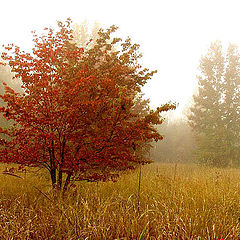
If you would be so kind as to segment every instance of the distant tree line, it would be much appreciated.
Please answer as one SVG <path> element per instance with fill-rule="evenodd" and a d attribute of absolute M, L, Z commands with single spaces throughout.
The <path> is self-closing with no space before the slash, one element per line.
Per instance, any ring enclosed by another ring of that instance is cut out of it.
<path fill-rule="evenodd" d="M 206 55 L 202 57 L 200 64 L 200 74 L 198 77 L 198 92 L 193 97 L 193 104 L 190 109 L 190 113 L 188 117 L 190 125 L 193 131 L 197 144 L 194 156 L 197 161 L 204 164 L 221 167 L 228 166 L 239 166 L 240 160 L 240 135 L 239 131 L 240 121 L 239 117 L 240 109 L 240 57 L 238 49 L 236 45 L 230 44 L 226 52 L 223 51 L 223 47 L 221 42 L 217 41 L 212 43 Z"/>

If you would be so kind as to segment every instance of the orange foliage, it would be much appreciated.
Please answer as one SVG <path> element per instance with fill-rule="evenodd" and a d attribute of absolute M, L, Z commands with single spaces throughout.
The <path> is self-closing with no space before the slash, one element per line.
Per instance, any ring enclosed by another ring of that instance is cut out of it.
<path fill-rule="evenodd" d="M 33 40 L 35 44 L 32 53 L 25 53 L 16 46 L 12 45 L 7 46 L 8 53 L 3 53 L 2 58 L 9 63 L 16 78 L 21 78 L 24 94 L 18 94 L 11 88 L 5 85 L 5 94 L 0 96 L 7 105 L 0 110 L 8 120 L 14 120 L 14 128 L 10 130 L 0 130 L 3 133 L 9 135 L 11 140 L 0 142 L 4 147 L 0 149 L 0 157 L 2 162 L 14 162 L 22 165 L 44 167 L 50 171 L 53 186 L 63 187 L 63 174 L 66 174 L 65 189 L 72 179 L 87 179 L 88 181 L 114 179 L 119 171 L 133 168 L 139 164 L 143 164 L 149 162 L 145 158 L 139 157 L 134 153 L 136 149 L 141 147 L 143 143 L 162 139 L 161 135 L 153 128 L 151 124 L 161 124 L 160 112 L 175 108 L 175 105 L 165 105 L 155 111 L 151 111 L 147 116 L 140 116 L 140 113 L 133 113 L 134 97 L 151 73 L 138 73 L 136 68 L 130 67 L 126 59 L 126 53 L 122 53 L 122 58 L 100 45 L 94 49 L 96 54 L 102 49 L 101 56 L 92 57 L 93 50 L 86 51 L 72 43 L 72 36 L 70 27 L 71 21 L 67 19 L 66 24 L 59 22 L 59 29 L 56 33 L 52 28 L 46 28 L 46 36 L 37 36 L 34 31 Z M 114 64 L 108 65 L 110 59 L 114 58 Z"/>

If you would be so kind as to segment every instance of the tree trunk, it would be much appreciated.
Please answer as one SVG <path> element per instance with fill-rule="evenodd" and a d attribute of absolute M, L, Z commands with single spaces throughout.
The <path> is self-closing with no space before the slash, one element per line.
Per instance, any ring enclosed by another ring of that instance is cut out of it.
<path fill-rule="evenodd" d="M 53 145 L 49 148 L 50 164 L 50 172 L 52 183 L 53 189 L 57 188 L 56 187 L 56 174 L 55 159 L 54 148 L 54 144 L 53 139 L 51 144 Z"/>
<path fill-rule="evenodd" d="M 58 181 L 58 190 L 61 190 L 62 188 L 62 181 L 63 175 L 62 168 L 64 161 L 64 151 L 66 142 L 65 137 L 63 137 L 62 146 L 61 151 L 60 149 L 61 155 L 61 160 L 59 168 Z"/>
<path fill-rule="evenodd" d="M 50 171 L 52 183 L 53 188 L 57 187 L 56 186 L 56 169 L 54 168 L 53 167 Z"/>
<path fill-rule="evenodd" d="M 61 169 L 59 169 L 58 178 L 58 190 L 61 190 L 62 186 L 62 176 L 63 174 Z"/>
<path fill-rule="evenodd" d="M 67 190 L 68 186 L 70 183 L 71 178 L 73 173 L 71 172 L 69 172 L 66 179 L 63 189 L 63 193 L 64 192 Z"/>

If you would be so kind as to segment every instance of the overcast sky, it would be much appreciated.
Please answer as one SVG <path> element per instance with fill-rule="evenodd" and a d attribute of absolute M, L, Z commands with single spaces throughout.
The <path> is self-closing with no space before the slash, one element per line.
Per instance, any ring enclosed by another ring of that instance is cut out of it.
<path fill-rule="evenodd" d="M 153 70 L 158 70 L 158 74 L 156 74 L 152 80 L 144 89 L 147 97 L 151 99 L 152 106 L 155 107 L 169 100 L 179 102 L 179 111 L 182 109 L 189 99 L 197 85 L 196 75 L 201 55 L 205 54 L 212 41 L 221 40 L 226 46 L 229 42 L 240 45 L 240 1 L 202 0 L 122 0 L 118 1 L 96 0 L 87 0 L 83 1 L 71 0 L 64 1 L 60 0 L 5 0 L 1 1 L 0 28 L 1 34 L 0 43 L 14 43 L 27 49 L 31 44 L 31 30 L 38 30 L 48 26 L 55 26 L 57 20 L 64 20 L 70 16 L 75 23 L 80 23 L 84 20 L 88 20 L 91 23 L 97 20 L 103 27 L 107 27 L 113 24 L 119 26 L 119 36 L 122 37 L 130 36 L 133 41 L 140 44 L 143 55 L 143 65 Z"/>

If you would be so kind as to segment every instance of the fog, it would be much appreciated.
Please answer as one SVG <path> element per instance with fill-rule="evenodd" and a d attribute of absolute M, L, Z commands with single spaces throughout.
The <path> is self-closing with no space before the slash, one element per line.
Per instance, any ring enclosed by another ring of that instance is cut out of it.
<path fill-rule="evenodd" d="M 1 1 L 1 8 L 0 67 L 0 207 L 0 239 L 239 239 L 240 229 L 239 205 L 240 147 L 240 74 L 239 1 L 195 0 L 103 1 L 23 0 Z"/>
<path fill-rule="evenodd" d="M 23 1 L 6 1 L 1 5 L 4 10 L 0 17 L 1 23 L 1 44 L 13 43 L 28 51 L 32 50 L 33 44 L 31 30 L 41 31 L 48 26 L 56 27 L 58 20 L 65 21 L 69 16 L 75 24 L 84 24 L 90 29 L 98 24 L 102 28 L 107 28 L 114 24 L 119 27 L 116 36 L 124 39 L 130 36 L 132 42 L 140 44 L 140 52 L 144 55 L 139 63 L 151 70 L 157 70 L 157 74 L 143 87 L 144 97 L 150 100 L 150 107 L 155 108 L 169 101 L 177 103 L 177 109 L 166 116 L 168 122 L 159 129 L 166 138 L 162 145 L 155 145 L 155 155 L 161 155 L 164 149 L 168 152 L 172 152 L 170 162 L 177 158 L 182 154 L 184 159 L 188 161 L 188 150 L 192 150 L 194 138 L 187 123 L 187 116 L 190 112 L 189 108 L 193 103 L 192 95 L 197 92 L 198 86 L 197 75 L 201 74 L 199 67 L 201 58 L 207 54 L 211 44 L 217 40 L 221 40 L 221 45 L 225 54 L 229 43 L 240 44 L 238 33 L 238 25 L 240 18 L 238 13 L 239 5 L 237 1 L 192 1 L 188 0 L 178 1 L 122 1 L 116 5 L 109 1 L 90 1 L 86 2 L 72 1 L 45 1 L 34 2 L 25 0 Z M 5 68 L 1 68 L 1 82 L 7 73 Z M 185 149 L 187 154 L 181 149 Z"/>
<path fill-rule="evenodd" d="M 9 43 L 13 42 L 26 49 L 32 48 L 32 41 L 31 30 L 40 30 L 46 26 L 50 25 L 55 26 L 57 20 L 64 20 L 70 16 L 74 22 L 80 23 L 86 19 L 91 25 L 95 21 L 99 22 L 101 26 L 107 27 L 115 23 L 119 28 L 118 35 L 123 37 L 130 36 L 135 42 L 140 44 L 143 55 L 143 65 L 153 70 L 159 70 L 152 80 L 143 88 L 147 98 L 150 98 L 153 107 L 170 100 L 178 102 L 179 106 L 175 114 L 180 115 L 185 106 L 191 97 L 194 90 L 197 84 L 196 75 L 201 55 L 205 54 L 211 42 L 217 40 L 221 40 L 226 45 L 228 42 L 239 43 L 238 26 L 240 16 L 238 12 L 239 6 L 238 1 L 193 1 L 189 0 L 177 1 L 121 1 L 116 4 L 111 1 L 45 1 L 32 1 L 24 0 L 22 1 L 5 1 L 1 3 L 2 12 L 0 17 L 1 23 L 1 43 Z"/>

